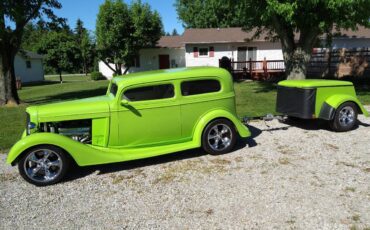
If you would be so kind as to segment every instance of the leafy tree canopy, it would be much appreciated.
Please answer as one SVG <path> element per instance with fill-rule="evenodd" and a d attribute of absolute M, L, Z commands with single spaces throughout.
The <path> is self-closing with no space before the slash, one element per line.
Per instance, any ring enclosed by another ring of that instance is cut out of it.
<path fill-rule="evenodd" d="M 100 7 L 96 25 L 96 30 L 97 50 L 102 61 L 117 74 L 121 74 L 121 68 L 124 64 L 127 71 L 133 64 L 135 57 L 141 48 L 150 47 L 154 46 L 161 36 L 162 30 L 162 23 L 158 12 L 151 10 L 149 4 L 138 1 L 134 1 L 130 6 L 126 4 L 121 0 L 107 0 Z M 114 63 L 114 68 L 110 67 L 109 63 Z"/>
<path fill-rule="evenodd" d="M 75 41 L 71 35 L 65 32 L 59 32 L 53 31 L 48 33 L 48 35 L 43 37 L 37 49 L 38 53 L 43 54 L 44 56 L 43 60 L 48 67 L 53 68 L 54 71 L 60 75 L 60 80 L 62 84 L 62 72 L 69 71 L 73 70 L 75 65 L 79 62 L 79 50 L 75 42 Z"/>
<path fill-rule="evenodd" d="M 1 0 L 0 3 L 0 105 L 7 104 L 15 104 L 19 103 L 19 99 L 16 88 L 15 79 L 14 62 L 15 56 L 19 50 L 22 42 L 24 28 L 30 21 L 35 20 L 43 16 L 50 19 L 51 22 L 57 22 L 63 20 L 54 15 L 53 10 L 61 8 L 61 4 L 56 0 Z"/>

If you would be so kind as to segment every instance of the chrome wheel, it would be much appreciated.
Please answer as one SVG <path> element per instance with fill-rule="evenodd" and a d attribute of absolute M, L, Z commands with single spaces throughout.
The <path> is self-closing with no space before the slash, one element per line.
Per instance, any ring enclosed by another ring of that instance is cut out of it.
<path fill-rule="evenodd" d="M 209 130 L 208 137 L 207 136 L 209 146 L 215 151 L 222 151 L 230 146 L 230 145 L 232 141 L 233 135 L 231 130 L 230 127 L 224 124 L 218 124 L 214 126 Z"/>
<path fill-rule="evenodd" d="M 59 153 L 49 149 L 38 149 L 29 153 L 25 160 L 23 165 L 24 171 L 27 177 L 33 181 L 38 182 L 45 183 L 50 182 L 54 180 L 59 176 L 62 171 L 63 166 L 63 162 Z"/>
<path fill-rule="evenodd" d="M 352 125 L 355 120 L 355 113 L 354 109 L 350 106 L 346 106 L 342 108 L 339 113 L 339 121 L 340 125 L 344 127 Z"/>

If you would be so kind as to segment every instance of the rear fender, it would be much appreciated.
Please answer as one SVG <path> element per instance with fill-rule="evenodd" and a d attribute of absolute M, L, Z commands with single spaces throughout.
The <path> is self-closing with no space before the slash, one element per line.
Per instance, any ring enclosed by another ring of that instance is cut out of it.
<path fill-rule="evenodd" d="M 241 123 L 233 114 L 225 110 L 219 109 L 218 110 L 214 110 L 208 113 L 201 117 L 197 124 L 193 134 L 193 141 L 198 145 L 196 146 L 201 146 L 201 140 L 203 132 L 203 131 L 207 125 L 207 124 L 213 120 L 220 118 L 225 118 L 229 120 L 234 124 L 236 129 L 241 137 L 247 137 L 251 136 L 251 134 L 248 128 Z"/>
<path fill-rule="evenodd" d="M 357 105 L 359 113 L 364 115 L 364 116 L 368 117 L 369 115 L 368 111 L 364 108 L 360 101 L 355 97 L 350 95 L 341 94 L 337 94 L 332 96 L 325 100 L 325 101 L 322 106 L 320 113 L 319 118 L 327 120 L 331 120 L 334 118 L 335 112 L 338 108 L 341 105 L 346 102 L 351 102 Z"/>

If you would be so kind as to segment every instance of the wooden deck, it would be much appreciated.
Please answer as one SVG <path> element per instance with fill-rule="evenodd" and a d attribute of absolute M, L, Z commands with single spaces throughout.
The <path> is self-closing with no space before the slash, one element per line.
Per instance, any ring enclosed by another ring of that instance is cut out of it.
<path fill-rule="evenodd" d="M 333 50 L 320 48 L 315 50 L 314 48 L 311 59 L 307 67 L 307 77 L 329 77 L 340 78 L 349 76 L 356 77 L 370 77 L 370 48 L 350 49 L 337 49 Z M 277 80 L 285 74 L 285 65 L 283 60 L 273 60 L 253 61 L 252 60 L 246 61 L 235 61 L 231 59 L 225 68 L 225 65 L 220 58 L 219 62 L 219 66 L 229 70 L 232 74 L 235 80 L 247 79 L 272 81 Z"/>
<path fill-rule="evenodd" d="M 247 79 L 260 80 L 269 80 L 273 78 L 279 77 L 283 75 L 285 71 L 285 65 L 283 60 L 274 60 L 252 61 L 253 60 L 245 61 L 235 61 L 231 58 L 229 69 L 233 76 L 235 80 Z M 219 60 L 220 66 L 222 66 L 221 60 Z"/>

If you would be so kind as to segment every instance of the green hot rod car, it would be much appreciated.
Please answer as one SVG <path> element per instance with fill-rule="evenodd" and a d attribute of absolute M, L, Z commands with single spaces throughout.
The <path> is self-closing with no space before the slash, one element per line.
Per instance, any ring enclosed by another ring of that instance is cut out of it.
<path fill-rule="evenodd" d="M 150 157 L 200 147 L 210 154 L 222 154 L 232 150 L 239 136 L 244 137 L 251 136 L 248 128 L 243 125 L 236 116 L 235 99 L 232 78 L 226 70 L 208 67 L 152 71 L 132 74 L 124 77 L 116 77 L 112 79 L 106 94 L 102 96 L 66 102 L 31 107 L 27 107 L 27 127 L 21 139 L 11 149 L 7 159 L 8 163 L 13 165 L 18 164 L 19 171 L 23 178 L 34 185 L 47 185 L 59 182 L 66 174 L 71 161 L 75 161 L 80 166 L 84 166 L 126 161 Z"/>
<path fill-rule="evenodd" d="M 351 82 L 332 80 L 287 80 L 279 82 L 278 86 L 276 108 L 276 112 L 293 117 L 305 119 L 320 119 L 329 121 L 330 127 L 335 131 L 341 132 L 352 130 L 357 121 L 357 116 L 359 113 L 368 116 L 369 114 L 359 101 L 356 96 L 355 88 Z"/>

